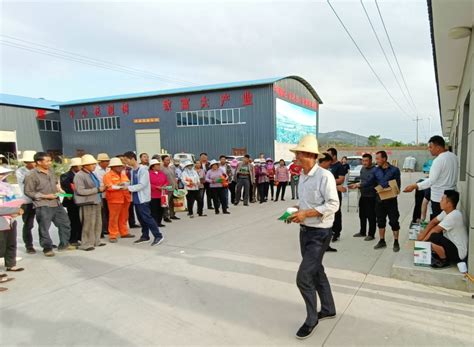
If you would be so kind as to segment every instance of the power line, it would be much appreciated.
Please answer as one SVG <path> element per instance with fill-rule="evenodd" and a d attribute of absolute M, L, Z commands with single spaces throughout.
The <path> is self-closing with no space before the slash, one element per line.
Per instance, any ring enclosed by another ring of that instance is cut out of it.
<path fill-rule="evenodd" d="M 400 90 L 408 105 L 412 106 L 399 81 L 392 66 L 392 65 L 389 60 L 378 35 L 372 22 L 365 6 L 362 0 L 360 0 L 360 2 L 373 32 L 378 43 L 381 49 L 387 63 L 391 71 Z"/>
<path fill-rule="evenodd" d="M 333 12 L 337 18 L 347 34 L 353 43 L 356 47 L 358 51 L 365 61 L 379 82 L 393 101 L 397 106 L 405 115 L 411 119 L 409 114 L 405 111 L 393 96 L 387 88 L 368 60 L 353 37 L 352 36 L 340 17 L 339 16 L 329 0 L 327 0 L 328 5 L 330 6 Z"/>
<path fill-rule="evenodd" d="M 28 51 L 52 56 L 66 60 L 77 62 L 101 68 L 130 74 L 141 77 L 157 79 L 167 82 L 177 83 L 185 85 L 190 85 L 195 84 L 188 81 L 178 79 L 156 74 L 148 71 L 142 70 L 111 62 L 90 57 L 76 53 L 29 41 L 11 36 L 10 35 L 0 34 L 2 36 L 10 40 L 18 41 L 23 43 L 0 40 L 0 42 L 4 45 Z"/>
<path fill-rule="evenodd" d="M 413 106 L 416 110 L 416 114 L 418 114 L 418 111 L 415 104 L 412 96 L 406 82 L 404 75 L 402 71 L 399 63 L 393 46 L 387 29 L 380 10 L 377 0 L 375 0 L 375 2 L 379 16 L 383 25 L 384 30 L 388 39 L 392 52 L 394 57 L 403 82 L 411 101 Z"/>

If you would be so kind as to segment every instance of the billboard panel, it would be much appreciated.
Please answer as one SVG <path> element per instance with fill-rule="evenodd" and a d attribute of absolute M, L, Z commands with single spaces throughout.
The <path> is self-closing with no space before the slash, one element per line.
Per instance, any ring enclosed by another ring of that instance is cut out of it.
<path fill-rule="evenodd" d="M 313 134 L 316 136 L 317 124 L 317 115 L 315 110 L 311 110 L 288 102 L 278 98 L 276 100 L 276 128 L 275 151 L 275 160 L 283 159 L 288 160 L 292 160 L 293 154 L 288 150 L 295 146 L 304 135 Z"/>

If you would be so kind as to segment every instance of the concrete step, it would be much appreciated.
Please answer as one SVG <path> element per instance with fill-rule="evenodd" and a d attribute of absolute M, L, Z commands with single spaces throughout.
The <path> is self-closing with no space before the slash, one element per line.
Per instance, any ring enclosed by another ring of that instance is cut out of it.
<path fill-rule="evenodd" d="M 465 291 L 474 291 L 474 286 L 470 285 L 462 273 L 460 273 L 455 265 L 444 269 L 434 269 L 430 267 L 419 266 L 415 266 L 413 252 L 414 241 L 410 240 L 406 240 L 403 244 L 392 266 L 391 277 L 402 280 L 424 284 Z"/>

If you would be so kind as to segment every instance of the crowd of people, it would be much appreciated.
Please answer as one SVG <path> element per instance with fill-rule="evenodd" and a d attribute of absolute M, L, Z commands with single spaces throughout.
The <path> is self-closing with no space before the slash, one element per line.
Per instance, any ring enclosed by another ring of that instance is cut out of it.
<path fill-rule="evenodd" d="M 23 221 L 22 236 L 27 254 L 35 254 L 32 231 L 36 218 L 39 232 L 39 242 L 45 257 L 55 256 L 55 247 L 59 252 L 78 249 L 88 251 L 105 245 L 105 237 L 111 243 L 117 243 L 122 238 L 136 238 L 129 230 L 140 227 L 141 235 L 135 239 L 134 244 L 147 243 L 154 247 L 164 241 L 160 228 L 180 219 L 176 214 L 176 209 L 183 209 L 181 202 L 185 193 L 188 218 L 207 217 L 204 207 L 216 214 L 231 214 L 229 205 L 256 203 L 285 200 L 286 188 L 290 185 L 292 201 L 300 198 L 299 182 L 303 167 L 296 159 L 288 165 L 283 159 L 276 162 L 262 153 L 255 160 L 246 154 L 241 161 L 234 159 L 229 162 L 224 154 L 217 160 L 209 160 L 207 153 L 201 153 L 197 161 L 175 161 L 168 155 L 149 155 L 142 152 L 138 157 L 133 150 L 111 158 L 105 153 L 99 153 L 96 158 L 89 154 L 70 159 L 69 170 L 58 178 L 53 171 L 51 157 L 43 152 L 24 151 L 22 159 L 23 165 L 15 171 L 23 202 L 21 208 L 1 207 L 0 215 L 13 216 L 21 214 Z M 388 190 L 393 179 L 400 188 L 400 170 L 389 163 L 387 153 L 381 150 L 376 153 L 374 166 L 372 154 L 363 154 L 360 182 L 347 185 L 348 164 L 345 157 L 339 160 L 336 148 L 330 148 L 324 153 L 320 153 L 317 158 L 318 166 L 329 171 L 335 180 L 338 204 L 331 227 L 332 242 L 336 242 L 341 238 L 342 224 L 342 194 L 349 189 L 360 189 L 359 207 L 360 229 L 354 236 L 369 241 L 375 240 L 377 226 L 379 230 L 379 239 L 374 249 L 387 248 L 385 236 L 387 218 L 393 233 L 393 252 L 400 251 L 398 198 L 381 199 L 376 190 L 376 185 Z M 457 157 L 445 149 L 444 140 L 437 135 L 430 139 L 430 152 L 436 157 L 428 179 L 406 187 L 405 191 L 431 191 L 431 222 L 418 239 L 433 242 L 433 250 L 437 260 L 433 267 L 444 267 L 453 261 L 465 259 L 467 253 L 467 233 L 450 233 L 449 225 L 462 225 L 462 215 L 453 212 L 459 199 L 459 193 L 455 192 L 457 181 Z M 16 264 L 16 224 L 14 218 L 4 218 L 13 232 L 0 234 L 1 247 L 5 250 L 5 265 L 8 271 L 22 271 Z M 59 245 L 54 245 L 50 236 L 51 223 L 58 227 Z M 13 171 L 3 168 L 0 174 L 2 181 Z M 329 243 L 326 252 L 338 252 Z M 458 249 L 457 258 L 453 249 Z"/>

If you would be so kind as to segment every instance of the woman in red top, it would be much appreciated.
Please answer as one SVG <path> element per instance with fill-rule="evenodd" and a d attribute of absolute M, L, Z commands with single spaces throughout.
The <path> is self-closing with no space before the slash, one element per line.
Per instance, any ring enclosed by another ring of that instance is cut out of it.
<path fill-rule="evenodd" d="M 162 223 L 164 208 L 162 205 L 162 201 L 161 199 L 163 195 L 167 195 L 167 191 L 162 188 L 167 187 L 169 184 L 167 177 L 161 170 L 161 162 L 156 159 L 152 159 L 150 162 L 149 168 L 151 195 L 150 207 L 151 213 L 159 227 L 166 227 Z"/>

